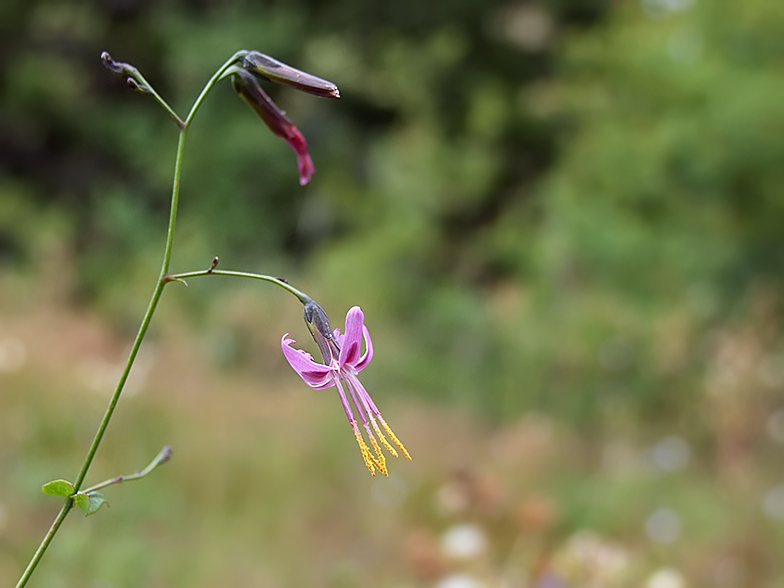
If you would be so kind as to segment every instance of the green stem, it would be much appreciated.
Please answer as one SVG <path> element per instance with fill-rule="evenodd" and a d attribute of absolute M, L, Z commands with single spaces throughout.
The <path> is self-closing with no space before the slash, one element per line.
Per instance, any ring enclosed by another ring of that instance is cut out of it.
<path fill-rule="evenodd" d="M 183 126 L 180 131 L 176 157 L 167 237 L 161 269 L 156 286 L 134 342 L 123 372 L 80 471 L 74 483 L 75 489 L 78 493 L 104 435 L 131 370 L 167 281 L 166 277 L 170 263 L 178 208 L 182 162 L 187 127 Z"/>
<path fill-rule="evenodd" d="M 65 499 L 65 502 L 52 525 L 29 563 L 22 576 L 17 584 L 16 588 L 23 588 L 26 584 L 42 557 L 44 553 L 74 504 L 73 499 L 69 497 Z"/>
<path fill-rule="evenodd" d="M 124 369 L 114 393 L 107 408 L 79 473 L 74 483 L 75 489 L 78 493 L 104 435 L 117 404 L 152 318 L 163 290 L 164 283 L 159 279 L 136 337 Z"/>
<path fill-rule="evenodd" d="M 187 128 L 208 93 L 221 78 L 227 69 L 249 52 L 246 50 L 242 50 L 237 52 L 219 68 L 206 85 L 194 103 L 188 116 L 183 124 L 183 128 Z"/>
<path fill-rule="evenodd" d="M 176 157 L 170 213 L 164 255 L 158 281 L 134 342 L 123 372 L 80 471 L 74 483 L 75 489 L 78 493 L 107 427 L 131 370 L 156 308 L 166 283 L 165 277 L 170 264 L 179 198 L 181 167 L 186 131 L 184 126 L 180 131 Z"/>
<path fill-rule="evenodd" d="M 139 83 L 143 92 L 151 94 L 156 101 L 164 108 L 169 115 L 177 124 L 181 128 L 185 125 L 177 114 L 160 95 L 156 92 L 152 86 L 136 68 L 131 67 L 130 70 L 131 77 Z"/>
<path fill-rule="evenodd" d="M 165 446 L 151 463 L 142 470 L 130 475 L 121 475 L 105 481 L 78 492 L 78 494 L 88 494 L 92 492 L 108 486 L 124 482 L 137 480 L 145 477 L 160 465 L 169 460 L 172 452 L 171 447 Z"/>
<path fill-rule="evenodd" d="M 179 174 L 185 134 L 183 128 L 180 132 L 180 138 L 175 166 L 175 174 L 167 239 L 161 273 L 141 324 L 122 374 L 80 470 L 74 483 L 75 492 L 78 492 L 85 478 L 104 435 L 125 385 L 166 283 L 164 279 L 169 265 L 171 253 L 179 191 Z M 56 521 L 34 555 L 28 567 L 30 574 L 26 573 L 17 585 L 17 588 L 23 587 L 57 531 L 62 521 L 70 509 L 70 505 L 67 509 L 61 510 Z"/>
<path fill-rule="evenodd" d="M 171 275 L 166 276 L 165 281 L 183 281 L 188 278 L 212 275 L 217 275 L 256 279 L 272 283 L 286 290 L 298 298 L 304 306 L 313 300 L 310 297 L 281 279 L 266 275 L 244 272 L 207 269 L 209 270 L 203 270 Z"/>
<path fill-rule="evenodd" d="M 156 286 L 120 379 L 108 406 L 74 484 L 75 491 L 78 492 L 85 478 L 110 421 L 150 323 L 166 282 L 162 279 L 169 262 L 171 247 L 171 239 L 174 227 L 174 218 L 170 216 L 169 225 L 169 238 L 167 244 L 162 273 Z M 17 588 L 25 586 L 30 576 L 42 557 L 72 505 L 70 497 L 34 555 L 25 573 L 17 584 Z M 176 212 L 176 195 L 179 183 L 179 177 L 175 174 L 175 190 L 171 209 Z M 179 157 L 182 149 L 178 149 L 178 164 L 175 169 L 179 170 Z M 182 144 L 182 131 L 180 138 Z"/>
<path fill-rule="evenodd" d="M 143 341 L 165 286 L 171 280 L 167 274 L 171 258 L 178 206 L 183 153 L 187 128 L 207 94 L 229 67 L 246 53 L 241 51 L 234 54 L 210 79 L 195 102 L 186 120 L 183 123 L 170 107 L 152 88 L 134 67 L 134 73 L 156 99 L 178 123 L 180 130 L 175 165 L 170 212 L 165 249 L 160 274 L 122 374 L 80 470 L 74 483 L 75 492 L 78 492 L 86 476 L 105 433 Z M 32 558 L 16 587 L 21 588 L 25 586 L 59 528 L 73 505 L 73 499 L 69 497 L 48 532 Z"/>

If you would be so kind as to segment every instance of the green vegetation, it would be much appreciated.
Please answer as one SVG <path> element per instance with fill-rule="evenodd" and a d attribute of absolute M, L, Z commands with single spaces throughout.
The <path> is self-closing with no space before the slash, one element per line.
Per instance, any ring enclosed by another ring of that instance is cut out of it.
<path fill-rule="evenodd" d="M 784 5 L 768 1 L 645 0 L 630 3 L 572 0 L 532 3 L 470 2 L 336 3 L 81 3 L 7 2 L 0 8 L 2 103 L 0 137 L 0 585 L 14 582 L 57 510 L 58 500 L 39 492 L 45 481 L 72 476 L 84 455 L 155 281 L 163 240 L 177 130 L 153 101 L 129 90 L 100 66 L 101 50 L 136 66 L 179 111 L 236 49 L 256 49 L 337 83 L 342 99 L 330 101 L 267 88 L 308 139 L 317 174 L 300 189 L 293 155 L 223 83 L 211 94 L 189 136 L 173 272 L 203 269 L 219 254 L 222 267 L 282 276 L 317 299 L 334 318 L 361 304 L 377 354 L 362 379 L 415 459 L 391 461 L 389 479 L 371 479 L 363 467 L 334 393 L 314 393 L 289 371 L 278 346 L 282 333 L 307 341 L 299 304 L 275 289 L 225 278 L 171 284 L 87 485 L 133 470 L 169 443 L 175 459 L 145 480 L 104 490 L 112 508 L 69 519 L 31 586 L 433 586 L 456 574 L 510 587 L 557 577 L 567 586 L 778 586 L 784 578 L 778 554 L 784 544 L 782 292 L 784 285 L 784 81 Z"/>

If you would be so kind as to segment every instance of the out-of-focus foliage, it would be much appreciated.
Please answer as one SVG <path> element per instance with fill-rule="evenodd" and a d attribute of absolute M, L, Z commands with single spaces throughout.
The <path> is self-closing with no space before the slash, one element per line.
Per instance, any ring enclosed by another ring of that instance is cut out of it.
<path fill-rule="evenodd" d="M 136 65 L 182 115 L 212 71 L 238 48 L 255 48 L 338 83 L 343 97 L 336 102 L 300 95 L 287 88 L 268 88 L 307 136 L 319 175 L 307 189 L 298 189 L 291 152 L 250 113 L 225 82 L 210 96 L 188 138 L 181 211 L 174 261 L 175 269 L 199 268 L 216 254 L 233 267 L 308 277 L 311 293 L 325 303 L 362 304 L 390 334 L 389 348 L 400 347 L 387 367 L 402 375 L 400 386 L 425 389 L 435 396 L 475 398 L 480 387 L 496 387 L 499 399 L 487 398 L 491 412 L 523 407 L 518 380 L 500 386 L 494 373 L 506 360 L 495 353 L 505 346 L 481 307 L 484 290 L 518 276 L 527 262 L 513 251 L 496 251 L 487 238 L 504 219 L 522 209 L 528 217 L 536 207 L 533 185 L 553 160 L 557 125 L 540 117 L 525 103 L 525 88 L 552 75 L 562 36 L 597 22 L 606 9 L 605 1 L 563 1 L 540 6 L 474 2 L 383 6 L 352 3 L 208 3 L 181 8 L 173 2 L 11 3 L 5 7 L 2 73 L 5 91 L 2 128 L 4 150 L 2 244 L 11 262 L 34 268 L 42 254 L 41 235 L 52 234 L 79 269 L 72 294 L 96 298 L 124 322 L 134 323 L 144 301 L 135 288 L 158 264 L 172 171 L 175 128 L 152 100 L 135 94 L 100 66 L 100 50 Z M 513 246 L 532 240 L 535 223 L 529 217 L 511 228 Z M 455 360 L 463 366 L 444 379 L 441 362 Z"/>
<path fill-rule="evenodd" d="M 367 522 L 373 516 L 360 489 L 344 480 L 342 440 L 321 429 L 299 437 L 284 426 L 332 427 L 295 401 L 271 417 L 237 391 L 229 397 L 249 423 L 232 424 L 233 410 L 198 413 L 214 399 L 205 391 L 187 415 L 173 390 L 199 390 L 174 377 L 176 361 L 155 388 L 174 408 L 149 400 L 119 426 L 116 453 L 129 459 L 134 418 L 166 431 L 205 450 L 204 461 L 221 463 L 201 495 L 161 499 L 184 529 L 214 534 L 218 557 L 200 564 L 217 578 L 236 556 L 237 584 L 258 573 L 257 585 L 280 585 L 284 577 L 309 585 L 322 569 L 333 570 L 325 586 L 367 585 L 374 569 L 380 586 L 413 580 L 428 586 L 454 572 L 491 581 L 561 582 L 567 586 L 682 586 L 681 573 L 695 586 L 778 586 L 784 503 L 779 456 L 784 438 L 784 338 L 781 330 L 784 253 L 784 79 L 784 3 L 768 0 L 684 0 L 508 2 L 152 2 L 110 0 L 100 3 L 11 1 L 0 6 L 0 255 L 5 299 L 21 305 L 12 286 L 33 275 L 72 304 L 87 300 L 131 333 L 146 302 L 161 254 L 176 137 L 176 128 L 149 98 L 134 94 L 99 65 L 102 49 L 137 66 L 182 115 L 213 70 L 238 48 L 256 49 L 339 84 L 342 99 L 330 102 L 274 86 L 267 89 L 307 137 L 317 172 L 309 187 L 298 187 L 293 153 L 266 129 L 225 83 L 210 95 L 188 136 L 174 271 L 206 267 L 215 254 L 225 267 L 284 275 L 317 299 L 337 321 L 351 304 L 362 305 L 377 348 L 374 364 L 362 375 L 382 407 L 393 398 L 417 402 L 403 429 L 427 453 L 416 461 L 402 475 L 409 497 L 380 516 L 391 536 L 407 536 L 394 561 L 408 559 L 407 572 L 377 555 L 392 540 Z M 188 292 L 167 290 L 161 311 L 174 325 L 171 336 L 204 332 L 203 353 L 234 386 L 233 373 L 248 369 L 263 383 L 280 363 L 276 339 L 286 329 L 306 338 L 296 303 L 254 285 L 193 283 Z M 25 420 L 44 457 L 9 480 L 26 488 L 57 476 L 58 448 L 88 441 L 93 422 L 62 432 L 39 392 L 41 415 Z M 134 531 L 109 559 L 128 563 L 99 577 L 190 581 L 172 562 L 155 561 L 156 572 L 124 573 L 146 558 Z M 312 527 L 371 543 L 330 568 L 331 545 L 309 535 Z M 479 562 L 448 555 L 452 530 L 459 546 L 479 528 L 486 543 Z M 188 513 L 236 499 L 238 506 L 195 521 Z M 188 426 L 201 426 L 217 439 L 231 431 L 248 439 L 210 444 Z M 312 524 L 303 531 L 285 513 L 304 504 Z M 268 501 L 257 505 L 239 473 L 244 467 Z M 454 407 L 489 419 L 466 424 L 450 412 Z M 9 398 L 8 414 L 26 414 L 21 393 Z M 178 488 L 195 475 L 193 460 L 177 471 Z M 254 540 L 268 548 L 257 568 L 251 565 Z M 199 328 L 181 326 L 176 309 L 187 309 Z M 258 457 L 253 443 L 286 446 Z M 304 470 L 316 478 L 312 489 L 299 487 Z M 18 386 L 42 387 L 32 375 L 22 376 Z M 452 479 L 441 459 L 464 467 Z M 259 539 L 250 519 L 273 535 Z M 288 549 L 309 540 L 306 556 Z M 256 431 L 256 415 L 274 432 Z M 53 555 L 62 569 L 71 559 Z"/>

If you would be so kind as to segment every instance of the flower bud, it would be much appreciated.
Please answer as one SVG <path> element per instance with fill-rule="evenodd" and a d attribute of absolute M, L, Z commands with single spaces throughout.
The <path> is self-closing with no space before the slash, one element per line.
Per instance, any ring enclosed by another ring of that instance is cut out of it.
<path fill-rule="evenodd" d="M 325 364 L 329 364 L 333 358 L 338 359 L 339 351 L 328 316 L 322 307 L 312 299 L 304 306 L 304 317 L 309 330 L 320 350 Z"/>
<path fill-rule="evenodd" d="M 302 91 L 323 97 L 332 98 L 339 98 L 339 92 L 336 85 L 328 81 L 289 66 L 277 60 L 257 51 L 250 51 L 243 56 L 242 64 L 243 68 L 257 76 L 273 82 L 290 86 Z"/>
<path fill-rule="evenodd" d="M 114 61 L 108 52 L 104 51 L 101 55 L 102 64 L 113 73 L 120 76 L 127 76 L 132 74 L 133 68 L 128 63 Z"/>

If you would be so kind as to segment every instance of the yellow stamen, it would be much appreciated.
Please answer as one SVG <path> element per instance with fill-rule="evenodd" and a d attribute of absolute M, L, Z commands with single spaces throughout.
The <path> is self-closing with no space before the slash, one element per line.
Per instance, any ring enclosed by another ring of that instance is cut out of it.
<path fill-rule="evenodd" d="M 402 451 L 409 461 L 412 459 L 410 455 L 403 445 L 399 440 L 391 429 L 387 424 L 382 417 L 378 416 L 379 420 L 387 433 L 392 440 Z"/>
<path fill-rule="evenodd" d="M 385 473 L 385 469 L 373 456 L 370 450 L 364 441 L 358 429 L 355 424 L 352 424 L 356 439 L 360 448 L 363 459 L 371 474 L 375 476 L 375 468 Z"/>
<path fill-rule="evenodd" d="M 377 443 L 375 437 L 371 434 L 369 428 L 368 430 L 369 438 L 378 456 L 377 464 L 380 465 L 379 469 L 384 475 L 388 476 L 388 471 L 386 467 L 385 460 L 380 448 Z"/>
<path fill-rule="evenodd" d="M 381 442 L 384 446 L 394 457 L 398 457 L 398 453 L 387 440 L 378 425 L 375 419 L 371 417 L 371 421 L 374 428 Z"/>

